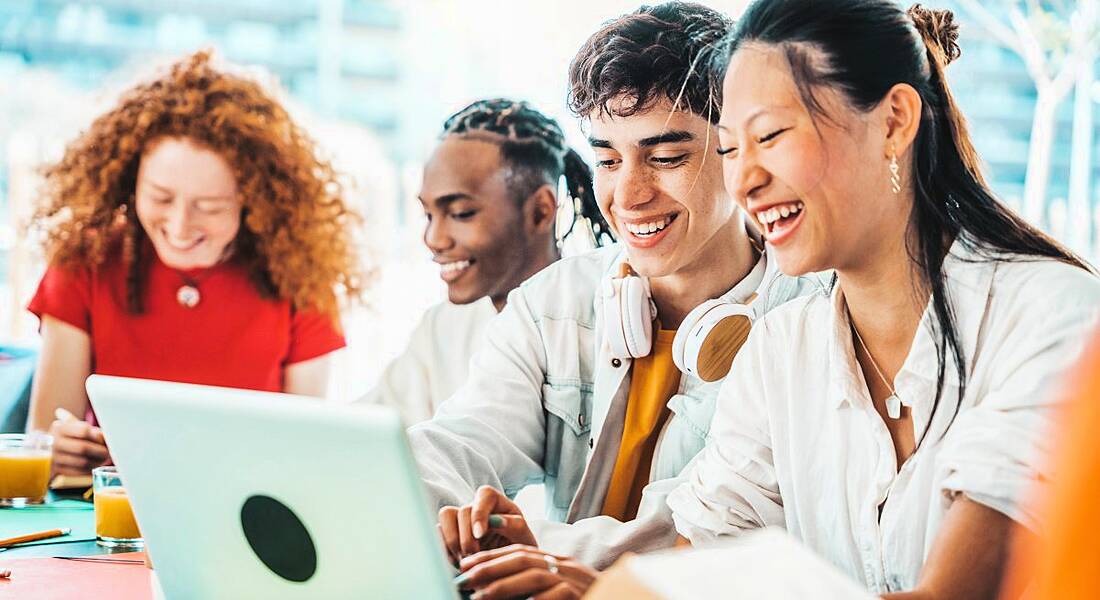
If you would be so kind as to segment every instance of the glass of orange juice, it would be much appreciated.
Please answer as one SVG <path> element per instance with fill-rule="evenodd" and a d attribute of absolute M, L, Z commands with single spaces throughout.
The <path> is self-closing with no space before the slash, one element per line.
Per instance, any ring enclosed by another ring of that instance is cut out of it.
<path fill-rule="evenodd" d="M 30 504 L 39 504 L 44 502 L 47 493 L 51 467 L 52 437 L 39 431 L 25 434 L 0 434 L 0 507 L 20 507 Z"/>
<path fill-rule="evenodd" d="M 113 548 L 140 548 L 145 545 L 133 514 L 126 489 L 123 485 L 116 467 L 105 466 L 93 469 L 94 507 L 97 543 L 102 546 Z"/>

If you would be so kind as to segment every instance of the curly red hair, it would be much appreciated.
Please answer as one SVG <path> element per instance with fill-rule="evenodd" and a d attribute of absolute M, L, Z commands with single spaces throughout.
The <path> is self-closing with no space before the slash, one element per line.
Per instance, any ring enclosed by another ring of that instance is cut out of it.
<path fill-rule="evenodd" d="M 286 110 L 256 82 L 213 67 L 210 51 L 200 51 L 175 63 L 164 75 L 127 90 L 113 109 L 98 117 L 85 132 L 67 146 L 62 160 L 44 169 L 46 200 L 33 217 L 36 224 L 46 230 L 46 250 L 51 265 L 93 267 L 118 258 L 127 262 L 129 307 L 132 312 L 142 312 L 144 232 L 135 215 L 133 197 L 142 152 L 164 137 L 186 138 L 221 155 L 233 169 L 243 206 L 242 226 L 235 241 L 236 256 L 246 264 L 252 282 L 263 297 L 289 300 L 296 309 L 311 309 L 338 318 L 341 296 L 360 297 L 364 280 L 350 230 L 360 219 L 343 203 L 343 189 L 330 163 L 318 157 L 314 141 L 292 121 Z"/>

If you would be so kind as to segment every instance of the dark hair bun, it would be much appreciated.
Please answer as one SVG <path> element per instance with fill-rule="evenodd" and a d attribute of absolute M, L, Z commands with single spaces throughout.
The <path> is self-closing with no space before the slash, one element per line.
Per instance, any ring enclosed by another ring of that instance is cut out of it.
<path fill-rule="evenodd" d="M 937 10 L 927 9 L 918 3 L 909 8 L 907 12 L 926 44 L 933 53 L 945 66 L 958 58 L 961 54 L 961 49 L 958 43 L 958 26 L 954 20 L 954 14 L 949 10 Z"/>

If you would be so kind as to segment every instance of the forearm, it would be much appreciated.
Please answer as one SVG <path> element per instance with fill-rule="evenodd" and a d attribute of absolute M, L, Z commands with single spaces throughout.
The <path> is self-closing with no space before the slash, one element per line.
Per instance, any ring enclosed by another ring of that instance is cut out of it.
<path fill-rule="evenodd" d="M 28 430 L 48 430 L 55 417 L 55 411 L 60 407 L 79 419 L 83 419 L 88 405 L 84 382 L 91 373 L 91 359 L 90 338 L 84 331 L 46 315 L 43 319 L 42 332 L 43 343 L 33 383 L 28 416 Z"/>
<path fill-rule="evenodd" d="M 472 501 L 475 490 L 481 486 L 486 485 L 512 495 L 528 483 L 542 480 L 541 455 L 534 451 L 535 447 L 527 438 L 536 433 L 518 425 L 511 429 L 505 429 L 491 421 L 468 416 L 438 415 L 432 419 L 408 428 L 409 441 L 431 504 L 436 508 L 463 505 Z"/>
<path fill-rule="evenodd" d="M 74 409 L 76 403 L 63 403 L 68 406 L 63 406 L 56 395 L 39 383 L 40 380 L 36 379 L 33 385 L 28 413 L 27 431 L 47 431 L 55 417 L 55 411 L 59 408 L 63 408 L 79 418 L 83 418 L 83 411 Z"/>

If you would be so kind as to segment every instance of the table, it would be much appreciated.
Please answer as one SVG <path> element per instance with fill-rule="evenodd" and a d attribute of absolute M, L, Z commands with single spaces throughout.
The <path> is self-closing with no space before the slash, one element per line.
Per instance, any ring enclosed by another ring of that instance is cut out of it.
<path fill-rule="evenodd" d="M 93 503 L 84 501 L 76 496 L 51 493 L 46 504 L 32 506 L 20 509 L 0 508 L 0 539 L 57 528 L 72 528 L 69 536 L 40 541 L 28 546 L 0 550 L 0 560 L 7 559 L 46 556 L 85 556 L 111 553 L 111 549 L 101 547 L 95 543 Z"/>
<path fill-rule="evenodd" d="M 95 525 L 93 505 L 77 497 L 51 493 L 46 504 L 17 509 L 0 508 L 0 539 L 56 528 L 72 528 L 69 536 L 35 542 L 30 545 L 0 550 L 0 567 L 12 570 L 11 581 L 0 580 L 0 597 L 33 597 L 39 600 L 65 599 L 78 597 L 87 600 L 149 600 L 156 597 L 156 589 L 152 572 L 136 562 L 119 562 L 98 563 L 64 560 L 58 558 L 82 558 L 135 561 L 143 559 L 143 554 L 135 554 L 131 551 L 103 548 L 95 543 Z"/>

